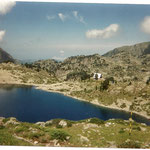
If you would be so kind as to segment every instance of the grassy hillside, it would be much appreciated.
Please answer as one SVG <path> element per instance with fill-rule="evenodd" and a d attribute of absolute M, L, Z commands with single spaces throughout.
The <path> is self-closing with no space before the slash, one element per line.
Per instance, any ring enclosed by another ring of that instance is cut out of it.
<path fill-rule="evenodd" d="M 73 121 L 58 119 L 52 120 L 45 122 L 39 122 L 35 124 L 17 121 L 15 118 L 0 118 L 0 145 L 25 145 L 48 146 L 56 146 L 79 147 L 91 147 L 124 148 L 150 148 L 150 139 L 147 137 L 150 137 L 150 127 L 143 124 L 138 124 L 140 123 L 133 122 L 132 131 L 131 135 L 129 135 L 129 122 L 121 120 L 113 120 L 103 121 L 96 118 L 89 119 L 80 121 Z"/>
<path fill-rule="evenodd" d="M 29 84 L 48 84 L 57 82 L 57 78 L 56 78 L 52 75 L 51 75 L 47 72 L 44 70 L 40 70 L 40 71 L 35 69 L 29 68 L 26 67 L 26 66 L 18 64 L 8 63 L 2 63 L 0 64 L 1 76 L 1 80 L 7 76 L 7 75 L 11 77 L 12 79 L 13 77 L 13 83 L 20 84 L 20 83 L 24 84 L 22 83 Z M 11 82 L 11 79 L 10 78 L 6 79 L 8 78 L 4 79 L 4 83 L 7 82 Z M 3 82 L 2 80 L 1 82 Z"/>

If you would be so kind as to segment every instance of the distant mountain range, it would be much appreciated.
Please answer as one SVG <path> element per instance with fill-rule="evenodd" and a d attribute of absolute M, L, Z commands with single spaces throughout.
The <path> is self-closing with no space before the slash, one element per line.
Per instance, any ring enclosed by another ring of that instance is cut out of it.
<path fill-rule="evenodd" d="M 80 75 L 85 73 L 86 72 L 87 74 L 91 74 L 95 72 L 99 72 L 106 76 L 114 76 L 117 78 L 130 77 L 130 79 L 133 75 L 133 79 L 136 76 L 143 77 L 145 72 L 148 72 L 150 69 L 150 42 L 143 42 L 145 43 L 141 43 L 130 46 L 126 46 L 120 47 L 108 52 L 102 56 L 98 54 L 90 55 L 86 56 L 84 55 L 68 57 L 68 58 L 61 62 L 52 59 L 35 61 L 29 65 L 25 65 L 28 67 L 31 67 L 39 71 L 41 70 L 45 70 L 56 77 L 64 80 L 70 75 L 71 77 Z M 0 49 L 0 62 L 5 62 L 9 61 L 14 62 L 15 60 L 7 53 Z"/>

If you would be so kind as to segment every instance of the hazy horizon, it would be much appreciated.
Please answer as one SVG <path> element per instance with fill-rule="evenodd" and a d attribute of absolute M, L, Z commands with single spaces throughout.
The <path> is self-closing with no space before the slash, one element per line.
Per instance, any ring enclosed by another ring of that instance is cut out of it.
<path fill-rule="evenodd" d="M 143 42 L 150 41 L 150 5 L 138 5 L 134 4 L 130 5 L 116 4 L 97 4 L 63 3 L 55 3 L 49 2 L 45 3 L 39 2 L 9 2 L 4 5 L 0 5 L 0 47 L 9 53 L 15 58 L 21 60 L 29 60 L 50 59 L 63 60 L 68 57 L 72 56 L 81 55 L 89 55 L 97 53 L 101 55 L 117 47 L 139 43 Z"/>

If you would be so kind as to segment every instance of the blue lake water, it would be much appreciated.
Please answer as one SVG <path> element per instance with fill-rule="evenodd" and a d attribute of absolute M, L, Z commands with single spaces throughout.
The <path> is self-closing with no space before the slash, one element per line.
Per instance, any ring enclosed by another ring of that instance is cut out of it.
<path fill-rule="evenodd" d="M 52 119 L 59 118 L 73 120 L 80 120 L 95 117 L 99 118 L 103 120 L 107 120 L 113 118 L 118 118 L 128 120 L 130 116 L 130 114 L 123 111 L 120 111 L 97 106 L 86 102 L 79 101 L 75 99 L 57 93 L 47 92 L 40 90 L 38 90 L 32 87 L 31 88 L 27 87 L 15 87 L 13 88 L 0 88 L 0 116 L 7 117 L 14 117 L 18 119 L 20 121 L 32 122 L 45 121 Z M 150 120 L 148 120 L 138 115 L 133 114 L 133 119 L 137 121 L 138 122 L 142 122 L 147 124 L 150 125 Z"/>

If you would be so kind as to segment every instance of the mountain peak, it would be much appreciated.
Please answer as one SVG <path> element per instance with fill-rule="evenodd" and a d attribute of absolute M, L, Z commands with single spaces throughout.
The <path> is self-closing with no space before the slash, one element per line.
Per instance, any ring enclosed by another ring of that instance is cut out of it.
<path fill-rule="evenodd" d="M 0 49 L 0 63 L 7 62 L 13 62 L 14 64 L 15 61 L 12 56 L 5 51 L 1 48 Z"/>

